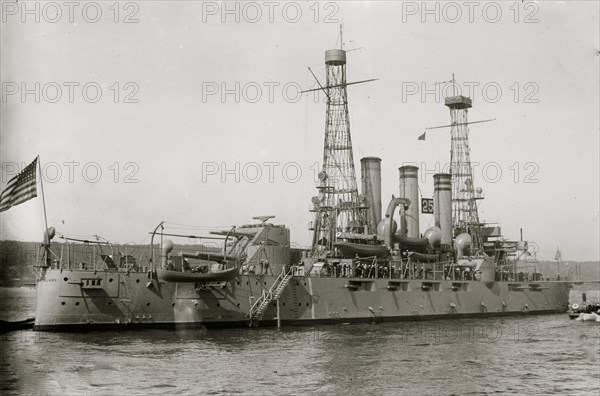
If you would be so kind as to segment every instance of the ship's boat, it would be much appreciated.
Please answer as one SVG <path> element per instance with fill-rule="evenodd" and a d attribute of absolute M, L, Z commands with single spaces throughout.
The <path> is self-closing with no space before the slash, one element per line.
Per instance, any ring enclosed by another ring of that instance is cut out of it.
<path fill-rule="evenodd" d="M 197 273 L 185 272 L 161 269 L 156 269 L 157 276 L 159 281 L 168 282 L 196 282 L 200 283 L 221 282 L 226 282 L 235 279 L 238 274 L 237 269 L 231 268 L 226 270 L 204 273 Z"/>
<path fill-rule="evenodd" d="M 418 262 L 422 262 L 433 263 L 439 260 L 439 256 L 435 254 L 425 254 L 416 252 L 412 252 L 408 254 L 411 259 L 411 261 Z"/>
<path fill-rule="evenodd" d="M 586 313 L 581 313 L 575 320 L 581 321 L 600 322 L 600 315 L 593 313 L 588 314 Z"/>
<path fill-rule="evenodd" d="M 358 255 L 359 258 L 367 257 L 373 257 L 375 256 L 379 258 L 384 257 L 388 254 L 388 248 L 384 245 L 377 245 L 356 243 L 346 242 L 337 242 L 334 246 L 340 251 L 342 256 L 346 258 L 354 258 Z"/>
<path fill-rule="evenodd" d="M 600 303 L 592 303 L 582 302 L 580 303 L 576 303 L 572 304 L 569 308 L 568 314 L 571 319 L 577 319 L 581 320 L 582 315 L 585 314 L 600 313 Z"/>
<path fill-rule="evenodd" d="M 28 318 L 23 320 L 17 321 L 10 321 L 0 320 L 0 333 L 6 333 L 12 331 L 18 330 L 29 329 L 33 328 L 34 324 L 35 318 Z"/>

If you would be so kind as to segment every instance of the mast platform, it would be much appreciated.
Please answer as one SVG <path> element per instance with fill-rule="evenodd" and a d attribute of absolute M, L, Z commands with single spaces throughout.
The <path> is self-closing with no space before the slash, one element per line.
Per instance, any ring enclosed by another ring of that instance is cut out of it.
<path fill-rule="evenodd" d="M 472 106 L 472 101 L 470 98 L 460 95 L 456 96 L 448 97 L 445 98 L 445 106 L 446 106 L 452 109 L 462 109 L 471 108 Z"/>

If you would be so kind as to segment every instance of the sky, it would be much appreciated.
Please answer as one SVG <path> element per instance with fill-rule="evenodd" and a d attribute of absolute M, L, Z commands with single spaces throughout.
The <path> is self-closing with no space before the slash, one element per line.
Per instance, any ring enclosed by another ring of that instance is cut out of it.
<path fill-rule="evenodd" d="M 474 99 L 468 120 L 496 120 L 469 126 L 475 186 L 482 188 L 485 199 L 480 204 L 480 219 L 501 225 L 505 238 L 523 238 L 534 244 L 539 258 L 552 260 L 558 246 L 564 260 L 599 260 L 599 117 L 600 3 L 595 1 L 406 2 L 205 2 L 195 1 L 73 2 L 2 2 L 0 77 L 2 81 L 0 151 L 2 167 L 1 190 L 20 168 L 40 156 L 48 225 L 69 236 L 101 236 L 117 243 L 148 243 L 148 234 L 161 220 L 176 224 L 188 234 L 193 227 L 221 229 L 252 222 L 252 216 L 275 215 L 273 222 L 289 226 L 294 244 L 309 246 L 310 198 L 316 194 L 316 178 L 323 156 L 325 104 L 323 95 L 297 93 L 318 86 L 309 69 L 324 84 L 324 51 L 339 47 L 341 22 L 349 82 L 374 78 L 378 81 L 348 86 L 351 133 L 358 180 L 361 157 L 376 156 L 382 158 L 383 206 L 398 190 L 398 167 L 408 163 L 419 166 L 422 197 L 433 196 L 433 174 L 443 171 L 450 159 L 450 129 L 428 130 L 425 142 L 416 139 L 428 127 L 450 124 L 449 110 L 443 105 L 443 95 L 450 95 L 452 74 L 459 92 Z M 42 200 L 40 196 L 0 214 L 0 240 L 40 240 L 44 225 Z M 421 215 L 421 231 L 433 225 L 432 215 Z"/>

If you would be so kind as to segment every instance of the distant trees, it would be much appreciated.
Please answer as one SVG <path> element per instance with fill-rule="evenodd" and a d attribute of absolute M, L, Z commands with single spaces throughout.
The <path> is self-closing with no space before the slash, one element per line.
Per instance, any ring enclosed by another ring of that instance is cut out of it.
<path fill-rule="evenodd" d="M 31 268 L 35 262 L 37 253 L 37 248 L 38 244 L 34 242 L 6 241 L 0 241 L 0 286 L 17 286 L 23 283 L 30 283 L 35 281 L 35 274 Z"/>

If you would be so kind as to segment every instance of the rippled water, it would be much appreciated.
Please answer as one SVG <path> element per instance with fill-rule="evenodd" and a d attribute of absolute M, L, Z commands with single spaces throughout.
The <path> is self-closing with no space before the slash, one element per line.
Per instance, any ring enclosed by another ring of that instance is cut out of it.
<path fill-rule="evenodd" d="M 89 395 L 142 394 L 241 394 L 268 395 L 291 394 L 387 394 L 391 395 L 456 394 L 584 394 L 597 395 L 600 391 L 600 324 L 575 321 L 562 314 L 477 320 L 469 319 L 377 324 L 343 325 L 312 327 L 292 327 L 283 329 L 191 330 L 174 331 L 156 330 L 69 334 L 20 331 L 0 336 L 2 364 L 0 370 L 0 394 L 84 394 Z M 33 315 L 35 290 L 26 289 L 0 289 L 0 318 L 18 319 Z"/>

